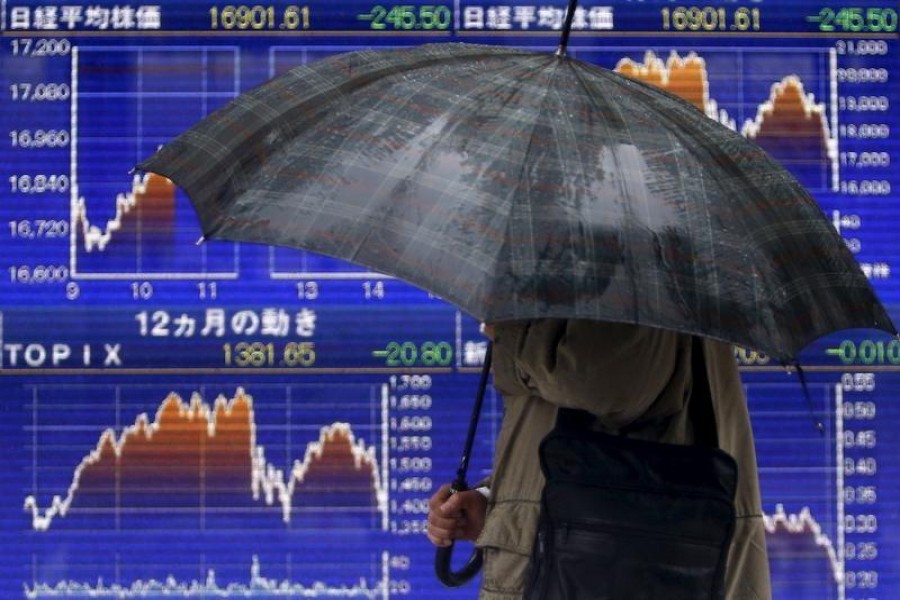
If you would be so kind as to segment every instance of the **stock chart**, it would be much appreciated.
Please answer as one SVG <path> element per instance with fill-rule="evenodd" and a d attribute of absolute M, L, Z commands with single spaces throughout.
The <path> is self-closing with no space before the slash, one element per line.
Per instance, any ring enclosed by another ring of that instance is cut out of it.
<path fill-rule="evenodd" d="M 331 258 L 297 250 L 219 241 L 202 242 L 198 221 L 184 193 L 162 176 L 132 173 L 133 166 L 191 125 L 243 93 L 294 67 L 342 52 L 447 41 L 488 43 L 554 51 L 566 3 L 504 4 L 464 0 L 434 4 L 273 0 L 256 4 L 160 0 L 70 2 L 3 0 L 0 104 L 0 382 L 2 386 L 3 491 L 0 503 L 0 596 L 12 598 L 476 598 L 478 582 L 449 591 L 432 574 L 433 549 L 423 534 L 428 497 L 455 474 L 486 348 L 477 321 L 438 298 L 397 279 Z M 900 124 L 890 104 L 898 102 L 898 6 L 890 1 L 831 4 L 806 0 L 718 0 L 696 5 L 667 0 L 583 2 L 575 14 L 569 55 L 666 89 L 763 147 L 806 186 L 860 263 L 895 322 L 899 323 Z M 797 375 L 751 349 L 736 348 L 756 438 L 774 597 L 783 600 L 883 600 L 900 597 L 900 446 L 891 432 L 900 426 L 900 341 L 876 332 L 847 331 L 817 340 L 801 353 L 812 404 L 806 402 Z M 503 400 L 489 391 L 470 470 L 470 482 L 488 473 Z"/>

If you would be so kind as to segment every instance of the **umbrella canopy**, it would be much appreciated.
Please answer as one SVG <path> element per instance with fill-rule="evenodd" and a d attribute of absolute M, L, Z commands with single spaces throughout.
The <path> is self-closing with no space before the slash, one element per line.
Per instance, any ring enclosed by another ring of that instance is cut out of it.
<path fill-rule="evenodd" d="M 347 53 L 297 68 L 244 95 L 189 130 L 137 167 L 172 179 L 190 195 L 207 237 L 296 247 L 344 259 L 408 281 L 441 296 L 482 321 L 559 317 L 619 321 L 678 330 L 752 347 L 786 362 L 811 340 L 839 329 L 872 328 L 896 331 L 845 244 L 801 185 L 759 148 L 681 100 L 658 89 L 565 56 L 502 47 L 461 44 L 436 44 L 404 49 Z"/>

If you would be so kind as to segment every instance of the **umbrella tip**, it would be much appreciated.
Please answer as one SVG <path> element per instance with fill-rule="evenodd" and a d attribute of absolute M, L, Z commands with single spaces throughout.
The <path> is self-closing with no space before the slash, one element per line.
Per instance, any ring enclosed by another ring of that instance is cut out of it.
<path fill-rule="evenodd" d="M 569 0 L 568 6 L 563 25 L 559 45 L 555 55 L 561 58 L 566 56 L 566 50 L 571 30 L 573 20 L 578 1 L 576 0 Z"/>
<path fill-rule="evenodd" d="M 199 246 L 203 244 L 206 240 L 207 239 L 205 235 L 203 235 L 196 241 L 195 245 Z"/>

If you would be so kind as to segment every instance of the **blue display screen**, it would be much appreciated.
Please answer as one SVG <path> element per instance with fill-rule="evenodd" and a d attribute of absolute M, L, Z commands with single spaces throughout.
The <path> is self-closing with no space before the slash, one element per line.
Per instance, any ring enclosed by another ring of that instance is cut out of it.
<path fill-rule="evenodd" d="M 456 474 L 486 346 L 478 322 L 440 299 L 388 276 L 299 250 L 217 241 L 197 243 L 201 230 L 187 197 L 165 178 L 131 173 L 133 166 L 210 112 L 289 68 L 351 50 L 446 41 L 490 43 L 554 51 L 566 3 L 500 4 L 473 2 L 382 4 L 361 1 L 245 4 L 165 0 L 137 3 L 3 1 L 0 61 L 0 373 L 3 446 L 0 593 L 5 598 L 277 598 L 476 598 L 478 582 L 450 591 L 433 574 L 434 549 L 423 534 L 428 497 Z M 713 1 L 699 6 L 666 1 L 615 0 L 578 7 L 568 54 L 665 88 L 764 147 L 807 187 L 851 249 L 896 323 L 900 323 L 898 130 L 898 7 L 894 2 Z M 756 440 L 774 595 L 778 599 L 884 600 L 900 597 L 900 445 L 893 433 L 900 425 L 900 342 L 877 332 L 851 331 L 819 339 L 801 353 L 812 402 L 806 403 L 798 378 L 760 353 L 737 348 Z M 468 478 L 473 482 L 488 473 L 503 400 L 489 391 Z"/>

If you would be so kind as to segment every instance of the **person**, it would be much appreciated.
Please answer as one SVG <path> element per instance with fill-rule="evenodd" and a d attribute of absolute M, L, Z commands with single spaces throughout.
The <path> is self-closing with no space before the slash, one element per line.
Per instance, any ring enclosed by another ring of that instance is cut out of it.
<path fill-rule="evenodd" d="M 611 434 L 626 428 L 629 437 L 679 444 L 692 444 L 693 433 L 687 410 L 692 381 L 692 337 L 688 334 L 627 324 L 581 320 L 545 319 L 495 324 L 485 330 L 494 339 L 493 362 L 494 385 L 504 398 L 504 413 L 487 494 L 475 489 L 449 495 L 449 486 L 443 486 L 430 498 L 427 535 L 436 546 L 445 546 L 457 539 L 474 540 L 483 551 L 484 561 L 480 600 L 522 600 L 537 525 L 543 480 L 538 461 L 538 443 L 554 426 L 558 406 L 587 410 L 597 417 L 596 426 Z M 731 345 L 704 339 L 703 346 L 719 444 L 738 463 L 738 483 L 735 501 L 737 521 L 726 568 L 726 597 L 730 600 L 758 600 L 771 598 L 771 592 L 754 445 L 746 402 Z"/>

